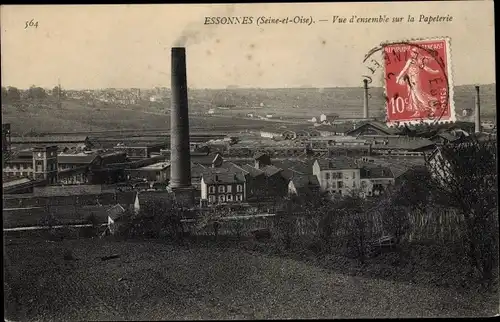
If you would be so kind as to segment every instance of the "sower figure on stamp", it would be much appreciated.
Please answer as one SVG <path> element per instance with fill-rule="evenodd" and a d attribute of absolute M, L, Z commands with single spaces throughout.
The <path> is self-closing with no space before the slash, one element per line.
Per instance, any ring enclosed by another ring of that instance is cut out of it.
<path fill-rule="evenodd" d="M 411 117 L 420 117 L 426 111 L 430 111 L 430 116 L 434 115 L 437 99 L 425 91 L 422 84 L 423 78 L 421 74 L 424 69 L 427 73 L 438 74 L 440 70 L 434 70 L 427 66 L 429 58 L 424 56 L 419 57 L 419 51 L 415 46 L 411 50 L 411 56 L 408 60 L 395 81 L 401 85 L 407 85 L 409 96 L 409 100 L 408 109 L 415 112 Z"/>

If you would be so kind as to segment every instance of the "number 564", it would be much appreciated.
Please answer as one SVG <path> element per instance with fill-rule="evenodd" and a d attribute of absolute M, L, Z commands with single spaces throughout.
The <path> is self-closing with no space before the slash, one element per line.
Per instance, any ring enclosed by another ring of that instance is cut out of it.
<path fill-rule="evenodd" d="M 37 28 L 38 26 L 38 21 L 34 21 L 34 19 L 32 19 L 30 20 L 25 22 L 25 29 L 27 29 L 29 27 L 33 27 Z"/>

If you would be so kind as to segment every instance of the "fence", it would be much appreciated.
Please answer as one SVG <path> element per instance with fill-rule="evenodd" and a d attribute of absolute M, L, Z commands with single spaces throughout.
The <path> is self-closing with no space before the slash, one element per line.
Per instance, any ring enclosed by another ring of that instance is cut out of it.
<path fill-rule="evenodd" d="M 448 208 L 435 208 L 424 211 L 414 210 L 406 213 L 407 217 L 406 231 L 402 239 L 412 242 L 426 242 L 445 243 L 463 240 L 465 232 L 464 217 L 454 209 Z M 254 229 L 268 229 L 274 234 L 279 233 L 278 222 L 283 217 L 272 214 L 261 215 L 228 217 L 204 221 L 200 218 L 196 219 L 184 220 L 185 228 L 195 235 L 214 235 L 214 221 L 218 222 L 217 234 L 222 235 L 230 235 L 249 236 Z M 341 240 L 362 230 L 366 239 L 373 239 L 381 237 L 390 233 L 387 226 L 384 222 L 384 213 L 375 211 L 356 215 L 334 214 L 329 218 L 330 236 L 335 239 Z M 319 217 L 307 217 L 300 214 L 295 214 L 288 218 L 293 226 L 293 234 L 300 236 L 317 236 L 324 227 L 320 227 L 321 223 Z M 364 227 L 357 226 L 360 222 Z"/>
<path fill-rule="evenodd" d="M 448 208 L 435 208 L 424 211 L 414 210 L 406 213 L 408 221 L 406 233 L 403 238 L 411 242 L 420 242 L 431 241 L 440 243 L 453 242 L 462 240 L 465 233 L 464 220 L 464 216 L 454 209 Z M 390 233 L 388 225 L 384 225 L 384 217 L 386 214 L 376 211 L 358 215 L 359 219 L 364 225 L 363 230 L 367 238 L 376 238 L 386 235 Z M 355 223 L 353 216 L 341 215 L 333 215 L 330 221 L 332 229 L 331 237 L 345 237 L 353 231 Z M 317 235 L 319 222 L 311 219 L 308 220 L 303 217 L 297 217 L 297 226 L 299 235 Z"/>

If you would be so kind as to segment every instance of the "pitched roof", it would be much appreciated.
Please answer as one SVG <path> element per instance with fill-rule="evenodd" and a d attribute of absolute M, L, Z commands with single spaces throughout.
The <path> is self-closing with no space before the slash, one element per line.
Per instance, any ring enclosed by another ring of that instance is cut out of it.
<path fill-rule="evenodd" d="M 447 132 L 443 132 L 439 133 L 435 136 L 443 138 L 451 142 L 453 142 L 460 139 L 460 137 L 456 136 L 451 133 Z"/>
<path fill-rule="evenodd" d="M 397 150 L 406 150 L 410 151 L 420 149 L 426 147 L 430 147 L 435 145 L 435 142 L 425 138 L 417 137 L 398 136 L 394 137 L 388 136 L 386 137 L 374 138 L 368 139 L 372 144 L 372 149 Z"/>
<path fill-rule="evenodd" d="M 25 184 L 31 182 L 32 182 L 32 180 L 28 178 L 21 178 L 19 179 L 18 179 L 6 182 L 3 183 L 3 188 L 8 188 L 13 187 L 19 185 Z"/>
<path fill-rule="evenodd" d="M 306 174 L 312 174 L 312 164 L 301 160 L 292 160 L 289 159 L 285 160 L 273 161 L 273 165 L 280 168 L 285 170 L 287 169 L 292 170 L 299 173 Z"/>
<path fill-rule="evenodd" d="M 245 164 L 240 167 L 242 168 L 250 174 L 250 176 L 255 177 L 266 174 L 263 171 L 252 166 L 248 164 Z"/>
<path fill-rule="evenodd" d="M 361 170 L 361 178 L 371 179 L 382 178 L 394 178 L 394 174 L 392 172 L 390 168 L 378 165 L 365 165 Z"/>
<path fill-rule="evenodd" d="M 203 181 L 207 184 L 225 184 L 240 183 L 244 183 L 246 180 L 243 172 L 220 168 L 207 168 L 202 174 Z"/>
<path fill-rule="evenodd" d="M 355 159 L 347 157 L 335 157 L 337 158 L 327 159 L 317 159 L 317 161 L 319 165 L 321 170 L 334 170 L 353 169 L 357 169 L 362 168 L 356 163 Z"/>
<path fill-rule="evenodd" d="M 267 165 L 261 169 L 265 174 L 268 177 L 270 177 L 278 173 L 283 170 L 280 168 L 278 168 L 272 165 Z"/>
<path fill-rule="evenodd" d="M 287 180 L 291 180 L 293 178 L 297 176 L 304 175 L 303 173 L 290 169 L 285 169 L 281 171 L 280 174 L 283 178 Z"/>
<path fill-rule="evenodd" d="M 243 173 L 245 175 L 249 174 L 249 171 L 248 171 L 242 167 L 232 162 L 228 161 L 224 161 L 221 166 L 221 168 L 228 169 L 228 170 L 237 172 L 239 171 Z"/>
<path fill-rule="evenodd" d="M 291 180 L 297 189 L 301 188 L 318 187 L 319 183 L 318 178 L 314 175 L 296 175 L 298 176 L 294 176 Z"/>
<path fill-rule="evenodd" d="M 389 127 L 384 123 L 376 121 L 367 121 L 369 122 L 364 122 L 346 132 L 346 135 L 350 135 L 353 132 L 357 131 L 361 128 L 371 126 L 379 130 L 380 131 L 385 133 L 389 135 L 397 134 L 401 133 L 399 129 L 394 127 Z"/>
<path fill-rule="evenodd" d="M 339 123 L 341 124 L 337 124 L 327 125 L 323 124 L 315 127 L 316 130 L 321 131 L 336 133 L 345 133 L 353 129 L 354 127 L 352 123 Z"/>
<path fill-rule="evenodd" d="M 191 162 L 204 165 L 211 165 L 218 155 L 220 155 L 220 153 L 202 154 L 193 154 L 192 152 L 191 157 Z M 221 158 L 223 157 L 221 156 L 220 156 Z"/>
<path fill-rule="evenodd" d="M 99 157 L 99 155 L 95 153 L 91 154 L 59 154 L 58 157 L 58 163 L 67 164 L 91 164 L 95 159 Z"/>

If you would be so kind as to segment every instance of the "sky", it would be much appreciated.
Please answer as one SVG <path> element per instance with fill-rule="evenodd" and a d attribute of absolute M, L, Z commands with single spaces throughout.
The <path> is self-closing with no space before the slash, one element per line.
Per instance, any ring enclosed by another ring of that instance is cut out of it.
<path fill-rule="evenodd" d="M 188 87 L 194 88 L 256 87 L 263 88 L 304 87 L 361 87 L 362 77 L 367 71 L 367 64 L 362 61 L 369 50 L 385 41 L 446 36 L 450 38 L 453 81 L 454 85 L 495 83 L 494 18 L 492 1 L 437 1 L 433 2 L 351 3 L 281 4 L 185 5 L 153 4 L 141 5 L 44 5 L 2 6 L 0 20 L 1 32 L 1 70 L 2 86 L 14 86 L 24 88 L 34 85 L 50 88 L 56 86 L 59 78 L 64 89 L 99 88 L 146 88 L 170 86 L 170 48 L 175 45 L 186 45 L 187 55 Z M 333 23 L 332 18 L 336 16 L 376 17 L 380 15 L 394 17 L 421 16 L 453 16 L 452 22 L 418 23 Z M 261 17 L 312 17 L 316 24 L 256 25 L 256 18 Z M 254 23 L 245 25 L 205 25 L 205 16 L 252 16 Z M 38 21 L 38 27 L 26 27 L 26 20 Z M 327 18 L 329 22 L 318 22 Z"/>

